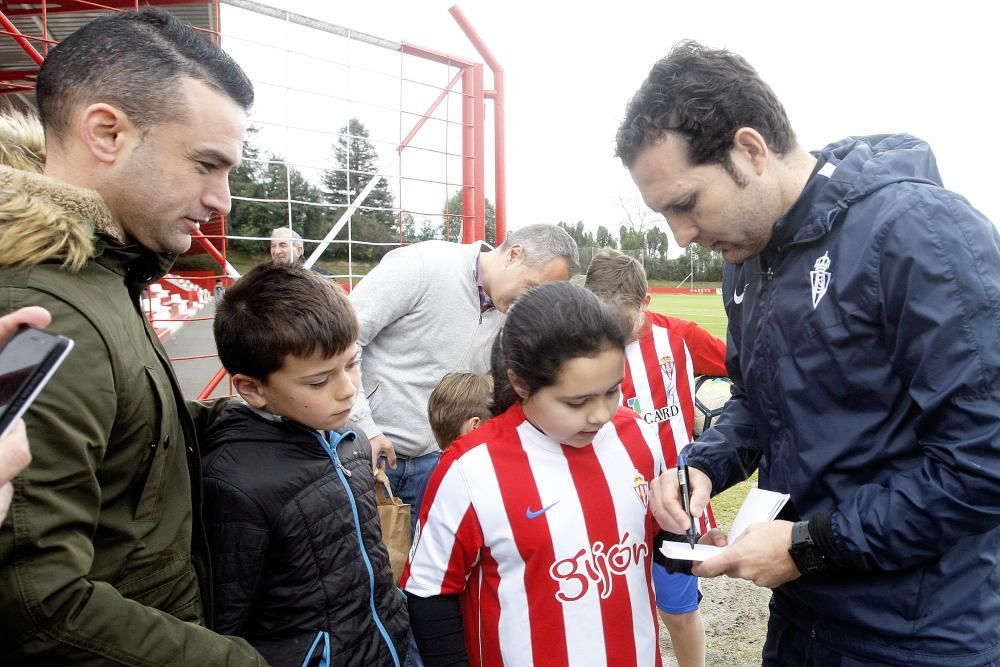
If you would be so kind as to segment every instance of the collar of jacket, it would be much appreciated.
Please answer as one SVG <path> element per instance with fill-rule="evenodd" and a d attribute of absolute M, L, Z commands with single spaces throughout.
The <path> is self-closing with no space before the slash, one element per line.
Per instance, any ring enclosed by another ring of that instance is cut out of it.
<path fill-rule="evenodd" d="M 211 426 L 211 433 L 206 438 L 202 451 L 203 455 L 233 440 L 241 442 L 266 443 L 274 442 L 293 443 L 295 436 L 302 436 L 304 441 L 314 442 L 318 435 L 336 448 L 342 443 L 354 441 L 357 437 L 356 432 L 346 428 L 342 431 L 318 431 L 293 420 L 253 407 L 241 399 L 230 404 L 225 411 Z M 256 427 L 249 429 L 243 428 L 235 430 L 229 428 L 231 424 L 244 422 L 242 415 L 250 415 L 256 423 Z"/>
<path fill-rule="evenodd" d="M 177 256 L 172 253 L 156 253 L 138 244 L 126 245 L 99 231 L 94 238 L 94 251 L 95 261 L 124 278 L 130 292 L 140 291 L 161 278 L 169 271 Z"/>
<path fill-rule="evenodd" d="M 907 181 L 923 183 L 940 187 L 941 179 L 933 152 L 927 143 L 920 139 L 907 134 L 888 134 L 863 137 L 851 137 L 830 144 L 817 153 L 827 162 L 836 165 L 836 171 L 827 179 L 811 178 L 799 199 L 786 216 L 776 223 L 772 238 L 763 254 L 772 258 L 784 247 L 793 243 L 817 239 L 827 233 L 833 226 L 840 215 L 856 202 L 891 184 Z"/>

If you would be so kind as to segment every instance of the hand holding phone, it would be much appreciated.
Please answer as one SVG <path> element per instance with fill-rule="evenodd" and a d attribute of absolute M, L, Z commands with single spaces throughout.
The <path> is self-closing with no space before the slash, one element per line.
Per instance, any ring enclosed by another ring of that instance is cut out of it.
<path fill-rule="evenodd" d="M 63 361 L 73 345 L 72 339 L 23 323 L 15 334 L 0 348 L 0 436 L 4 436 L 10 427 L 25 412 Z"/>
<path fill-rule="evenodd" d="M 0 524 L 4 521 L 13 496 L 12 480 L 27 466 L 31 459 L 30 451 L 24 425 L 20 420 L 12 417 L 0 431 Z M 32 306 L 22 308 L 0 318 L 0 346 L 16 333 L 22 326 L 29 325 L 37 327 L 46 327 L 52 319 L 50 313 L 41 307 Z"/>

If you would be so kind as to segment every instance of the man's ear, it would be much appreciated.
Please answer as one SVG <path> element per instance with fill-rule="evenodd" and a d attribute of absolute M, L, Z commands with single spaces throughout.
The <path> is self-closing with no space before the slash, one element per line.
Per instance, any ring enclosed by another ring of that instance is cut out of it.
<path fill-rule="evenodd" d="M 530 397 L 530 391 L 527 384 L 511 369 L 507 369 L 506 374 L 515 392 L 523 401 Z"/>
<path fill-rule="evenodd" d="M 520 244 L 515 244 L 508 249 L 505 254 L 505 264 L 509 266 L 513 263 L 523 261 L 523 248 Z"/>
<path fill-rule="evenodd" d="M 749 127 L 741 127 L 733 136 L 733 149 L 753 170 L 758 176 L 763 173 L 770 155 L 770 151 L 764 138 L 757 130 Z"/>
<path fill-rule="evenodd" d="M 266 388 L 260 380 L 244 374 L 236 373 L 232 378 L 233 384 L 236 390 L 243 399 L 250 405 L 255 408 L 263 410 L 267 408 L 266 392 Z"/>
<path fill-rule="evenodd" d="M 141 139 L 139 129 L 123 111 L 112 105 L 105 103 L 95 103 L 84 109 L 80 118 L 81 140 L 88 150 L 98 161 L 110 164 L 121 158 L 123 154 L 129 151 Z"/>
<path fill-rule="evenodd" d="M 644 297 L 641 306 L 641 310 L 643 311 L 647 310 L 649 305 L 651 301 L 651 293 L 647 292 Z"/>

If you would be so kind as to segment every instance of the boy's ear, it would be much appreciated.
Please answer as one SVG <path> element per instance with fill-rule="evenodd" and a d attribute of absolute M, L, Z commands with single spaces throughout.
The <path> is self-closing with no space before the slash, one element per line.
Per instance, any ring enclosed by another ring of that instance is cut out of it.
<path fill-rule="evenodd" d="M 459 435 L 464 435 L 478 428 L 482 422 L 479 417 L 471 417 L 461 424 L 459 431 Z"/>
<path fill-rule="evenodd" d="M 641 307 L 644 312 L 647 309 L 651 301 L 651 293 L 647 292 L 644 297 Z"/>
<path fill-rule="evenodd" d="M 506 369 L 507 377 L 517 395 L 523 400 L 529 399 L 530 391 L 526 383 L 511 369 Z"/>
<path fill-rule="evenodd" d="M 266 404 L 265 389 L 261 381 L 248 375 L 238 373 L 232 377 L 233 384 L 236 390 L 243 399 L 251 406 L 258 409 L 266 409 Z"/>

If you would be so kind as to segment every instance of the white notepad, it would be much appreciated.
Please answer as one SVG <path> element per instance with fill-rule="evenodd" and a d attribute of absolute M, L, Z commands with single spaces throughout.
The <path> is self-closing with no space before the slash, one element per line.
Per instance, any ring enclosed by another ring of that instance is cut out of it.
<path fill-rule="evenodd" d="M 728 541 L 732 544 L 751 524 L 772 521 L 788 501 L 790 495 L 754 488 L 748 494 L 738 512 L 728 536 Z M 726 547 L 698 544 L 693 549 L 685 542 L 664 542 L 660 551 L 669 558 L 680 560 L 703 561 L 722 553 Z"/>

